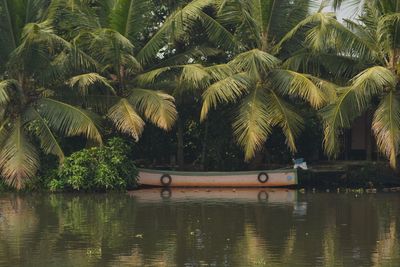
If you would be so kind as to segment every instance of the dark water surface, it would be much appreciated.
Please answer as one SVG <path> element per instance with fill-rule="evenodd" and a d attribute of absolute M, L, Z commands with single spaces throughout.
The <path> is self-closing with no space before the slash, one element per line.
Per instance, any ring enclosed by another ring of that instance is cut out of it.
<path fill-rule="evenodd" d="M 315 266 L 400 266 L 400 194 L 394 193 L 362 194 L 310 193 L 302 194 L 295 191 L 277 190 L 253 190 L 211 189 L 162 191 L 151 189 L 138 191 L 128 194 L 84 194 L 26 195 L 0 194 L 0 266 L 36 266 L 40 267 L 85 266 Z"/>

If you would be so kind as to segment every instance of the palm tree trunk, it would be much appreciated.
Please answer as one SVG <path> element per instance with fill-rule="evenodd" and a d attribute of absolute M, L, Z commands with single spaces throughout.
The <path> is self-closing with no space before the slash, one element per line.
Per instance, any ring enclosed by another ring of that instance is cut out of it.
<path fill-rule="evenodd" d="M 267 51 L 268 49 L 268 33 L 267 31 L 263 31 L 261 35 L 261 50 L 265 52 L 269 52 Z"/>
<path fill-rule="evenodd" d="M 184 140 L 183 134 L 184 136 L 184 129 L 183 122 L 178 116 L 177 123 L 177 160 L 179 170 L 184 168 Z"/>
<path fill-rule="evenodd" d="M 203 141 L 202 147 L 201 162 L 201 167 L 203 171 L 207 169 L 206 162 L 206 152 L 207 148 L 208 130 L 208 120 L 206 120 L 205 123 L 205 131 Z"/>
<path fill-rule="evenodd" d="M 373 115 L 371 110 L 368 110 L 366 116 L 366 128 L 365 132 L 366 136 L 366 159 L 367 161 L 371 161 L 372 159 L 372 152 L 373 154 L 372 147 L 372 137 L 373 139 L 372 132 L 372 120 Z"/>

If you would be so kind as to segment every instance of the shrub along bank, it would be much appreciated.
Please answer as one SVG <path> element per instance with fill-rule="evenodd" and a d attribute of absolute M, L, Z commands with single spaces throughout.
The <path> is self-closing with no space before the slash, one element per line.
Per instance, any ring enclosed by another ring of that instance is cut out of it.
<path fill-rule="evenodd" d="M 50 180 L 48 187 L 50 191 L 93 191 L 124 190 L 136 187 L 137 177 L 138 172 L 133 161 L 128 157 L 130 148 L 121 138 L 111 138 L 105 146 L 86 149 L 76 152 L 67 157 L 58 170 L 55 178 Z"/>
<path fill-rule="evenodd" d="M 37 191 L 66 192 L 101 192 L 115 190 L 121 191 L 136 188 L 138 171 L 130 155 L 132 149 L 122 138 L 111 138 L 105 145 L 98 147 L 87 148 L 73 153 L 69 156 L 65 158 L 64 162 L 57 169 L 57 164 L 51 164 L 52 159 L 46 159 L 49 161 L 47 165 L 53 165 L 53 168 L 46 166 L 49 169 L 41 173 L 43 174 L 29 180 L 23 190 L 24 192 Z M 11 191 L 12 189 L 8 186 L 0 178 L 0 191 Z"/>

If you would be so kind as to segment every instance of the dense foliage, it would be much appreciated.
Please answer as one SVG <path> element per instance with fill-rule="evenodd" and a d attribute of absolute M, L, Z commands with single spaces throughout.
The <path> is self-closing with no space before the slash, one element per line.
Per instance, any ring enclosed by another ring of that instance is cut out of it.
<path fill-rule="evenodd" d="M 60 167 L 55 178 L 50 181 L 48 186 L 51 191 L 99 191 L 132 189 L 136 186 L 137 176 L 138 172 L 133 162 L 129 157 L 130 148 L 121 138 L 112 138 L 103 147 L 95 147 L 75 152 L 65 159 L 64 163 Z"/>
<path fill-rule="evenodd" d="M 18 188 L 26 187 L 28 179 L 45 172 L 47 155 L 55 156 L 63 167 L 73 163 L 65 156 L 72 152 L 71 137 L 84 138 L 91 149 L 73 154 L 75 159 L 87 160 L 90 153 L 102 153 L 110 147 L 102 147 L 104 136 L 123 135 L 138 142 L 134 156 L 138 163 L 195 169 L 238 169 L 255 168 L 261 164 L 289 163 L 296 154 L 322 159 L 322 149 L 329 158 L 336 158 L 344 148 L 346 132 L 356 118 L 366 115 L 376 141 L 377 151 L 388 158 L 392 167 L 396 169 L 400 143 L 400 100 L 398 91 L 400 84 L 400 0 L 337 0 L 333 1 L 311 0 L 174 0 L 170 1 L 150 0 L 5 0 L 0 2 L 0 174 L 7 185 Z M 123 188 L 120 174 L 105 169 L 94 189 Z M 81 179 L 85 174 L 64 175 L 60 181 L 67 181 L 71 188 L 88 190 L 97 182 Z M 341 6 L 355 13 L 349 19 L 339 20 L 336 12 Z M 62 167 L 59 173 L 72 171 Z"/>

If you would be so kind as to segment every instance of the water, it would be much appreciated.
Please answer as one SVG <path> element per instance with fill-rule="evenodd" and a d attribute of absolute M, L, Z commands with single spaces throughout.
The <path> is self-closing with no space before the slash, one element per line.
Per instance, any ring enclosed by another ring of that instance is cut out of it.
<path fill-rule="evenodd" d="M 394 193 L 362 194 L 310 193 L 302 194 L 295 191 L 279 190 L 256 190 L 210 189 L 161 191 L 154 189 L 137 191 L 129 194 L 33 195 L 20 196 L 11 194 L 0 195 L 0 266 L 36 266 L 41 267 L 84 266 L 268 266 L 400 266 L 399 228 L 400 224 L 400 194 Z"/>

